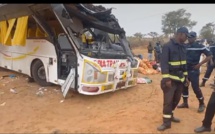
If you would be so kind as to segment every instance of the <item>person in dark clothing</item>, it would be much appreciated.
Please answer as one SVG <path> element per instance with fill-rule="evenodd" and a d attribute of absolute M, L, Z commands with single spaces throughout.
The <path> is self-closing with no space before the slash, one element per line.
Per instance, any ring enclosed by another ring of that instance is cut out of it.
<path fill-rule="evenodd" d="M 154 48 L 156 55 L 155 56 L 157 57 L 155 58 L 157 63 L 160 63 L 160 59 L 162 51 L 161 45 L 159 41 L 156 43 L 156 46 Z"/>
<path fill-rule="evenodd" d="M 202 80 L 201 85 L 200 83 L 200 87 L 204 87 L 205 85 L 205 84 L 210 77 L 211 73 L 212 73 L 214 68 L 215 68 L 215 63 L 214 65 L 215 59 L 215 44 L 212 40 L 208 40 L 209 46 L 209 48 L 213 56 L 213 57 L 207 64 L 207 69 L 203 79 Z"/>
<path fill-rule="evenodd" d="M 163 45 L 161 60 L 161 74 L 162 72 L 161 88 L 163 91 L 164 98 L 163 109 L 163 124 L 158 127 L 157 130 L 159 131 L 163 131 L 167 129 L 171 128 L 171 122 L 175 122 L 179 123 L 180 119 L 175 118 L 173 114 L 173 112 L 180 100 L 182 91 L 183 89 L 183 85 L 188 82 L 187 78 L 186 55 L 186 50 L 184 44 L 184 43 L 187 39 L 187 36 L 189 36 L 188 30 L 186 27 L 182 27 L 177 30 L 177 32 L 174 38 L 172 39 L 167 43 Z"/>
<path fill-rule="evenodd" d="M 215 114 L 215 89 L 214 89 L 211 95 L 208 103 L 207 106 L 204 118 L 202 122 L 202 126 L 195 129 L 194 128 L 194 132 L 198 133 L 205 132 L 210 132 L 211 130 L 212 121 Z M 213 89 L 215 86 L 215 85 L 213 85 Z"/>
<path fill-rule="evenodd" d="M 151 43 L 152 42 L 150 42 L 147 48 L 148 50 L 148 60 L 151 61 L 152 61 L 152 57 L 153 47 Z"/>
<path fill-rule="evenodd" d="M 207 62 L 212 58 L 212 55 L 208 48 L 207 48 L 202 44 L 195 42 L 197 37 L 196 32 L 190 32 L 190 38 L 188 38 L 189 43 L 187 45 L 186 43 L 187 57 L 187 65 L 188 75 L 188 79 L 191 83 L 191 85 L 196 96 L 199 101 L 199 105 L 198 112 L 203 112 L 205 108 L 204 99 L 201 89 L 199 87 L 199 80 L 200 70 L 199 70 L 201 66 L 202 65 Z M 177 107 L 179 108 L 188 108 L 188 95 L 189 93 L 188 86 L 184 87 L 182 98 L 183 96 L 183 102 L 182 104 Z M 206 55 L 207 56 L 203 61 L 199 63 L 200 57 L 202 53 Z"/>

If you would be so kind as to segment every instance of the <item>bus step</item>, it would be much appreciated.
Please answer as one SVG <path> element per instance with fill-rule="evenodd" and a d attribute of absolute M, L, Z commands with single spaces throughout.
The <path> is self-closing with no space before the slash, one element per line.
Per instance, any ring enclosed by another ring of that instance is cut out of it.
<path fill-rule="evenodd" d="M 71 85 L 75 79 L 75 70 L 73 67 L 70 71 L 70 72 L 67 78 L 61 88 L 64 98 L 65 98 L 71 86 Z"/>

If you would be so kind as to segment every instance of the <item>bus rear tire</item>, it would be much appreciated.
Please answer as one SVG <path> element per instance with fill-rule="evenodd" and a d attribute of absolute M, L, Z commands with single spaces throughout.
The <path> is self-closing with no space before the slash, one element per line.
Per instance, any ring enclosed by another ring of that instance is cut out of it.
<path fill-rule="evenodd" d="M 32 66 L 32 75 L 34 79 L 40 86 L 45 86 L 43 87 L 48 86 L 52 85 L 52 84 L 46 81 L 46 76 L 45 69 L 43 63 L 39 60 L 38 60 L 34 62 Z"/>

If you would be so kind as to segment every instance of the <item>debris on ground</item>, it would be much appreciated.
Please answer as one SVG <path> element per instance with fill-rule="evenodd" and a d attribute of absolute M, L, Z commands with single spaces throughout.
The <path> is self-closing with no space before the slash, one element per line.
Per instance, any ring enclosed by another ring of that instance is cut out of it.
<path fill-rule="evenodd" d="M 38 91 L 36 94 L 37 96 L 42 97 L 44 94 L 44 92 L 42 91 Z"/>
<path fill-rule="evenodd" d="M 13 88 L 11 88 L 10 91 L 12 93 L 17 94 L 18 92 Z"/>
<path fill-rule="evenodd" d="M 11 74 L 9 75 L 5 75 L 0 78 L 0 80 L 6 78 L 4 77 L 16 78 L 16 75 L 15 74 Z"/>
<path fill-rule="evenodd" d="M 65 100 L 61 100 L 60 103 L 63 103 L 64 101 Z"/>
<path fill-rule="evenodd" d="M 41 91 L 45 88 L 43 87 L 41 87 L 37 90 Z"/>
<path fill-rule="evenodd" d="M 152 83 L 152 80 L 147 77 L 143 77 L 141 78 L 137 78 L 137 83 L 140 84 L 147 84 Z"/>
<path fill-rule="evenodd" d="M 41 87 L 37 90 L 42 91 L 46 91 L 48 90 L 44 87 Z"/>
<path fill-rule="evenodd" d="M 0 104 L 0 106 L 5 106 L 6 102 L 2 102 L 4 103 Z"/>

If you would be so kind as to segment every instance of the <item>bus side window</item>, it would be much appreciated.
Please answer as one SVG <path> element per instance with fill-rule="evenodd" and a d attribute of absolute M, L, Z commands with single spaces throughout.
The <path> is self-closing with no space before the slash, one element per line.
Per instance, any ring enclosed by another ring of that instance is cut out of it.
<path fill-rule="evenodd" d="M 44 31 L 43 32 L 39 26 L 37 26 L 36 31 L 36 37 L 47 37 L 47 35 Z"/>
<path fill-rule="evenodd" d="M 34 20 L 32 16 L 29 16 L 28 25 L 27 34 L 27 38 L 30 39 L 47 39 L 47 40 L 50 38 L 47 38 L 48 36 L 45 31 L 41 28 L 39 24 L 37 24 L 35 20 Z"/>
<path fill-rule="evenodd" d="M 34 38 L 36 35 L 35 36 L 36 32 L 36 28 L 29 28 L 28 31 L 28 36 L 26 37 L 30 38 Z"/>

